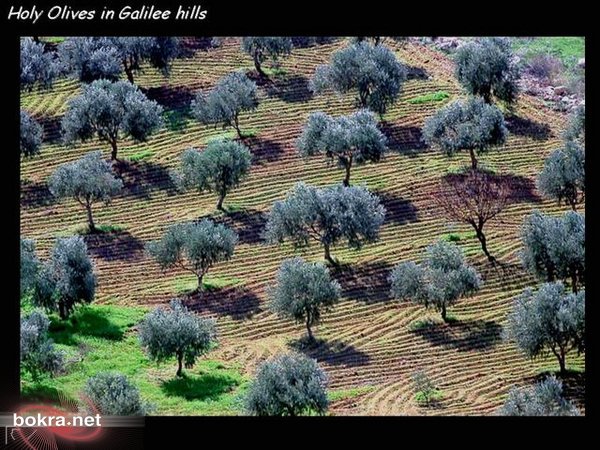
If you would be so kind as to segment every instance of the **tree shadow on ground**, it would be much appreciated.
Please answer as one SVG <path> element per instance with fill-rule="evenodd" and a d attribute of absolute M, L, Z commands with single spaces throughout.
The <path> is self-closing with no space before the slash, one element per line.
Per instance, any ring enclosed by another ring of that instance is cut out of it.
<path fill-rule="evenodd" d="M 189 109 L 191 102 L 195 96 L 191 88 L 187 86 L 174 86 L 162 85 L 162 86 L 145 89 L 145 93 L 148 98 L 155 101 L 166 109 L 169 110 L 185 110 Z"/>
<path fill-rule="evenodd" d="M 161 388 L 167 396 L 172 396 L 181 397 L 187 400 L 216 400 L 223 394 L 233 391 L 239 384 L 238 380 L 226 374 L 212 373 L 208 373 L 197 376 L 188 375 L 184 373 L 182 377 L 177 377 L 162 383 Z"/>
<path fill-rule="evenodd" d="M 44 206 L 49 206 L 57 201 L 50 191 L 46 182 L 31 182 L 26 184 L 21 183 L 20 202 L 21 206 L 25 208 L 34 208 Z"/>
<path fill-rule="evenodd" d="M 505 118 L 506 127 L 510 133 L 519 136 L 532 138 L 535 140 L 546 140 L 553 136 L 551 129 L 548 125 L 535 122 L 530 119 L 513 115 Z"/>
<path fill-rule="evenodd" d="M 304 337 L 290 342 L 289 346 L 298 351 L 299 351 L 316 360 L 331 365 L 353 367 L 366 365 L 370 360 L 369 355 L 357 349 L 353 346 L 340 341 L 326 341 L 321 339 L 317 339 L 310 344 Z"/>
<path fill-rule="evenodd" d="M 285 102 L 290 103 L 304 102 L 308 101 L 312 98 L 313 94 L 309 86 L 309 80 L 306 76 L 299 74 L 291 74 L 276 79 L 271 83 L 265 85 L 267 94 L 272 97 L 276 97 Z"/>
<path fill-rule="evenodd" d="M 528 177 L 512 174 L 498 174 L 482 169 L 478 170 L 488 173 L 491 181 L 505 186 L 508 191 L 508 197 L 509 203 L 540 203 L 542 200 L 536 189 L 535 181 Z M 461 181 L 467 174 L 470 168 L 466 167 L 463 173 L 448 173 L 442 176 L 442 181 L 452 184 Z"/>
<path fill-rule="evenodd" d="M 419 155 L 427 146 L 422 137 L 422 132 L 419 127 L 411 126 L 400 126 L 391 122 L 382 122 L 380 126 L 381 130 L 388 140 L 387 144 L 389 149 L 405 156 L 413 157 Z"/>
<path fill-rule="evenodd" d="M 383 261 L 376 261 L 359 264 L 351 264 L 339 266 L 331 271 L 333 276 L 340 284 L 342 289 L 342 296 L 349 297 L 367 303 L 372 303 L 388 301 L 390 297 L 390 290 L 391 286 L 388 279 L 392 269 L 392 265 Z"/>
<path fill-rule="evenodd" d="M 41 125 L 43 132 L 43 142 L 50 144 L 56 144 L 61 143 L 62 134 L 62 130 L 61 126 L 62 116 L 43 116 L 35 119 Z"/>
<path fill-rule="evenodd" d="M 274 162 L 281 158 L 285 150 L 283 145 L 279 142 L 269 139 L 253 137 L 243 139 L 243 143 L 249 147 L 253 156 L 252 160 L 253 164 L 261 165 L 267 162 Z"/>
<path fill-rule="evenodd" d="M 385 221 L 388 222 L 393 222 L 399 225 L 405 225 L 403 224 L 418 222 L 418 210 L 411 201 L 403 198 L 392 193 L 383 191 L 378 191 L 377 194 L 382 204 L 386 208 Z"/>
<path fill-rule="evenodd" d="M 407 80 L 428 80 L 430 77 L 429 73 L 423 68 L 422 67 L 412 66 L 408 66 L 406 67 L 407 71 Z"/>
<path fill-rule="evenodd" d="M 77 336 L 85 336 L 96 337 L 111 340 L 121 340 L 124 335 L 124 328 L 117 325 L 111 321 L 109 316 L 110 311 L 85 307 L 79 307 L 67 320 L 52 320 L 49 330 L 50 330 L 49 336 L 58 344 L 73 345 L 78 344 Z"/>
<path fill-rule="evenodd" d="M 468 321 L 457 321 L 451 324 L 441 323 L 432 323 L 411 331 L 416 335 L 421 337 L 434 346 L 441 346 L 448 349 L 455 349 L 459 351 L 483 351 L 491 348 L 501 341 L 502 337 L 502 326 L 494 321 L 474 320 Z"/>
<path fill-rule="evenodd" d="M 84 236 L 89 252 L 94 256 L 107 261 L 115 261 L 119 260 L 130 261 L 138 260 L 142 258 L 144 253 L 144 243 L 139 239 L 133 236 L 128 231 L 114 231 L 114 232 L 90 234 Z"/>
<path fill-rule="evenodd" d="M 263 243 L 262 233 L 265 227 L 267 220 L 267 214 L 261 211 L 252 209 L 245 209 L 245 210 L 229 212 L 225 215 L 213 217 L 209 215 L 199 218 L 209 218 L 215 222 L 223 224 L 234 230 L 238 234 L 239 242 L 246 244 L 256 244 Z"/>
<path fill-rule="evenodd" d="M 196 293 L 189 295 L 185 301 L 187 307 L 192 310 L 199 313 L 207 313 L 222 316 L 228 316 L 237 321 L 240 321 L 252 318 L 256 314 L 262 311 L 259 299 L 255 293 L 248 289 L 243 287 L 232 287 L 212 290 L 206 290 L 201 293 Z"/>
<path fill-rule="evenodd" d="M 164 191 L 169 195 L 175 195 L 177 192 L 177 188 L 167 168 L 157 163 L 146 161 L 141 161 L 133 162 L 125 160 L 120 160 L 114 166 L 115 173 L 123 180 L 123 194 L 141 198 L 150 198 L 150 192 L 153 190 L 160 190 Z"/>
<path fill-rule="evenodd" d="M 207 51 L 214 47 L 211 46 L 212 37 L 186 37 L 181 39 L 180 54 L 181 58 L 189 58 L 193 57 L 198 50 Z"/>

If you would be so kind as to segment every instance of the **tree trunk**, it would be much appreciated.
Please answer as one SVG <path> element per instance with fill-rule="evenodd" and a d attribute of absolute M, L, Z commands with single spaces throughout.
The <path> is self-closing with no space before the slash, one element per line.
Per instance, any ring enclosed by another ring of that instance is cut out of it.
<path fill-rule="evenodd" d="M 306 326 L 308 334 L 308 341 L 312 343 L 315 341 L 311 328 L 311 319 L 310 312 L 307 312 L 306 319 Z"/>
<path fill-rule="evenodd" d="M 117 147 L 117 143 L 116 139 L 112 139 L 114 140 L 110 140 L 111 148 L 112 148 L 111 155 L 111 160 L 113 160 L 113 161 L 117 159 L 117 151 L 118 151 Z"/>
<path fill-rule="evenodd" d="M 66 309 L 64 302 L 62 300 L 58 302 L 59 311 L 59 315 L 62 320 L 64 320 L 67 318 Z"/>
<path fill-rule="evenodd" d="M 571 275 L 572 288 L 572 292 L 576 294 L 578 293 L 577 275 L 576 271 L 573 271 Z"/>
<path fill-rule="evenodd" d="M 566 357 L 564 348 L 560 348 L 560 352 L 558 356 L 561 376 L 566 374 Z"/>
<path fill-rule="evenodd" d="M 350 185 L 350 179 L 352 163 L 352 155 L 351 155 L 347 158 L 345 166 L 345 177 L 343 181 L 343 185 L 347 187 Z"/>
<path fill-rule="evenodd" d="M 219 195 L 217 203 L 217 209 L 221 211 L 223 211 L 223 202 L 226 194 L 224 193 L 223 193 Z"/>
<path fill-rule="evenodd" d="M 94 233 L 97 232 L 97 227 L 96 229 L 94 221 L 93 219 L 92 208 L 90 203 L 86 203 L 87 218 L 88 222 L 89 228 L 90 233 Z"/>
<path fill-rule="evenodd" d="M 135 84 L 134 83 L 133 71 L 130 65 L 124 60 L 123 62 L 124 70 L 126 74 L 128 80 L 131 84 Z"/>
<path fill-rule="evenodd" d="M 34 42 L 36 43 L 40 43 L 40 41 L 39 36 L 32 36 Z"/>
<path fill-rule="evenodd" d="M 183 352 L 178 352 L 177 355 L 178 365 L 178 369 L 176 375 L 176 376 L 181 377 L 182 375 L 182 368 L 183 356 Z"/>
<path fill-rule="evenodd" d="M 444 322 L 447 323 L 447 311 L 446 306 L 444 303 L 442 306 L 441 312 L 441 316 Z"/>
<path fill-rule="evenodd" d="M 470 149 L 469 149 L 471 161 L 471 167 L 473 171 L 476 171 L 478 162 L 476 158 L 475 151 L 476 150 L 472 148 Z"/>
<path fill-rule="evenodd" d="M 266 77 L 266 73 L 262 70 L 260 60 L 260 56 L 259 52 L 255 52 L 253 56 L 254 65 L 256 69 L 260 76 L 265 77 Z"/>
<path fill-rule="evenodd" d="M 197 274 L 197 278 L 198 282 L 197 292 L 200 293 L 203 291 L 203 279 L 204 273 L 199 273 L 201 274 Z"/>
<path fill-rule="evenodd" d="M 490 104 L 491 104 L 491 89 L 488 89 L 482 93 L 485 103 Z"/>
<path fill-rule="evenodd" d="M 333 258 L 331 257 L 330 250 L 330 244 L 323 244 L 324 246 L 324 256 L 326 260 L 330 263 L 335 266 L 337 266 L 337 264 Z"/>
<path fill-rule="evenodd" d="M 477 237 L 481 244 L 481 247 L 489 262 L 493 264 L 496 260 L 490 253 L 488 250 L 487 245 L 487 241 L 482 229 L 477 229 L 476 227 L 476 233 Z"/>

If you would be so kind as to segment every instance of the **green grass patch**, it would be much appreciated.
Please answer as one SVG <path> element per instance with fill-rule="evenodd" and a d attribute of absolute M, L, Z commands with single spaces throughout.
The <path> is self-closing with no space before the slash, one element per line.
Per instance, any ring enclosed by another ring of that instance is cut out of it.
<path fill-rule="evenodd" d="M 407 100 L 408 103 L 413 104 L 417 104 L 434 103 L 443 101 L 450 98 L 450 94 L 444 91 L 437 91 L 434 92 L 418 96 Z"/>
<path fill-rule="evenodd" d="M 41 37 L 40 39 L 41 41 L 51 43 L 58 44 L 64 41 L 67 38 L 63 37 L 50 36 L 48 37 Z"/>
<path fill-rule="evenodd" d="M 110 224 L 106 225 L 100 225 L 96 227 L 99 232 L 106 233 L 121 232 L 125 230 L 125 226 L 120 225 L 116 224 Z"/>
<path fill-rule="evenodd" d="M 455 232 L 443 234 L 440 239 L 447 242 L 458 242 L 476 238 L 476 233 L 474 232 L 468 231 L 470 232 Z"/>
<path fill-rule="evenodd" d="M 354 398 L 366 393 L 370 392 L 374 390 L 374 386 L 363 386 L 361 387 L 335 390 L 328 393 L 328 398 L 330 402 L 332 402 Z"/>
<path fill-rule="evenodd" d="M 137 162 L 151 157 L 155 154 L 152 150 L 148 149 L 143 151 L 134 154 L 129 157 L 130 162 Z"/>
<path fill-rule="evenodd" d="M 91 305 L 79 308 L 67 321 L 60 321 L 55 315 L 51 315 L 50 337 L 56 341 L 59 348 L 66 351 L 69 362 L 65 374 L 52 378 L 45 376 L 35 383 L 27 372 L 21 373 L 21 389 L 24 398 L 30 401 L 42 400 L 57 403 L 59 394 L 69 399 L 77 399 L 89 377 L 103 371 L 116 371 L 125 374 L 139 388 L 142 399 L 156 405 L 155 415 L 225 415 L 238 414 L 242 407 L 242 397 L 247 387 L 248 379 L 240 373 L 237 367 L 219 361 L 199 359 L 193 368 L 184 370 L 185 377 L 178 379 L 175 375 L 177 366 L 174 358 L 159 365 L 148 359 L 140 345 L 138 337 L 132 328 L 141 320 L 147 310 L 140 307 L 121 307 L 109 305 Z"/>
<path fill-rule="evenodd" d="M 279 76 L 283 76 L 287 75 L 287 70 L 281 67 L 277 66 L 267 67 L 269 66 L 262 66 L 262 69 L 267 76 L 275 76 L 275 77 Z"/>
<path fill-rule="evenodd" d="M 560 59 L 564 64 L 568 66 L 576 63 L 578 59 L 585 56 L 585 37 L 535 37 L 533 38 L 519 38 L 513 39 L 513 49 L 523 54 L 526 59 L 527 59 L 539 54 L 550 54 Z"/>
<path fill-rule="evenodd" d="M 237 133 L 234 129 L 229 131 L 218 134 L 205 137 L 201 140 L 202 144 L 205 145 L 209 143 L 210 141 L 224 139 L 233 140 L 237 138 Z"/>
<path fill-rule="evenodd" d="M 434 403 L 441 401 L 443 398 L 443 391 L 439 390 L 440 389 L 436 389 L 431 392 L 427 393 L 420 391 L 415 394 L 415 399 L 417 403 L 421 406 L 428 406 Z"/>

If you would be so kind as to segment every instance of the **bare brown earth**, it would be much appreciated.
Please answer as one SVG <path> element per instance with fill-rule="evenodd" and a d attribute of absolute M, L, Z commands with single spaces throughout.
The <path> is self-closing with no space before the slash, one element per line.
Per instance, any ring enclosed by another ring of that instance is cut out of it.
<path fill-rule="evenodd" d="M 431 201 L 431 192 L 440 177 L 468 164 L 468 153 L 451 158 L 426 148 L 420 141 L 420 127 L 443 103 L 410 104 L 409 100 L 428 93 L 446 90 L 453 100 L 463 94 L 453 77 L 453 65 L 443 54 L 424 46 L 391 44 L 401 60 L 431 78 L 417 76 L 407 82 L 402 95 L 386 115 L 383 128 L 390 141 L 391 151 L 381 162 L 353 168 L 352 181 L 378 192 L 388 210 L 380 241 L 357 252 L 340 246 L 333 251 L 346 267 L 333 273 L 343 287 L 344 299 L 315 330 L 323 344 L 306 352 L 319 360 L 329 376 L 331 390 L 361 388 L 358 395 L 332 403 L 333 414 L 350 415 L 456 414 L 475 415 L 492 414 L 501 404 L 510 386 L 529 384 L 544 370 L 557 370 L 557 363 L 550 358 L 530 362 L 501 337 L 512 299 L 535 280 L 520 267 L 518 253 L 520 249 L 519 229 L 524 217 L 535 209 L 557 215 L 565 209 L 538 197 L 534 180 L 549 152 L 558 146 L 565 118 L 531 97 L 523 96 L 514 110 L 519 119 L 510 119 L 510 136 L 506 147 L 480 157 L 481 165 L 514 179 L 517 194 L 509 208 L 487 227 L 490 251 L 502 262 L 496 269 L 488 265 L 474 236 L 465 234 L 459 244 L 484 277 L 483 289 L 475 296 L 460 302 L 450 310 L 459 322 L 413 331 L 415 322 L 438 315 L 413 305 L 390 300 L 387 274 L 399 261 L 418 260 L 426 246 L 448 232 L 470 232 L 468 228 L 447 222 Z M 240 243 L 232 260 L 214 267 L 209 275 L 230 284 L 201 298 L 187 298 L 188 304 L 199 313 L 217 318 L 221 345 L 210 357 L 236 363 L 249 375 L 260 361 L 294 346 L 304 332 L 303 327 L 279 319 L 268 311 L 265 291 L 282 260 L 298 253 L 313 261 L 323 258 L 318 246 L 295 252 L 290 246 L 268 246 L 259 239 L 269 207 L 300 180 L 321 186 L 339 182 L 344 173 L 318 156 L 305 162 L 297 155 L 294 143 L 309 113 L 318 110 L 340 115 L 354 110 L 353 98 L 334 94 L 313 96 L 307 86 L 316 66 L 327 62 L 332 52 L 345 44 L 338 43 L 296 50 L 280 64 L 285 73 L 260 87 L 261 104 L 256 112 L 241 117 L 242 128 L 258 133 L 248 141 L 255 157 L 248 181 L 228 196 L 225 204 L 237 210 L 224 220 L 239 232 Z M 143 244 L 158 237 L 168 224 L 216 214 L 214 194 L 176 194 L 167 173 L 177 166 L 179 155 L 189 146 L 200 146 L 223 130 L 202 126 L 182 116 L 145 143 L 121 142 L 119 156 L 125 160 L 148 149 L 150 156 L 137 162 L 123 162 L 118 168 L 125 182 L 125 192 L 108 207 L 96 206 L 96 223 L 121 226 L 122 231 L 86 238 L 98 272 L 97 302 L 124 305 L 159 305 L 180 294 L 194 277 L 174 270 L 165 273 L 144 253 Z M 75 202 L 53 203 L 45 184 L 48 175 L 59 165 L 100 147 L 108 156 L 109 146 L 95 142 L 68 148 L 59 143 L 59 121 L 68 100 L 80 91 L 75 81 L 60 81 L 51 91 L 22 94 L 22 106 L 44 123 L 47 138 L 40 157 L 22 163 L 21 235 L 35 239 L 43 257 L 57 236 L 69 235 L 84 224 L 85 214 Z M 175 62 L 171 77 L 166 79 L 149 68 L 135 81 L 168 110 L 182 111 L 199 88 L 210 88 L 222 76 L 233 70 L 252 70 L 252 61 L 239 50 L 239 39 L 225 39 L 223 47 L 207 50 L 190 45 L 193 57 Z M 445 393 L 437 408 L 420 408 L 415 402 L 409 375 L 419 369 L 425 370 Z M 583 377 L 573 377 L 568 383 L 568 394 L 583 408 Z M 573 355 L 568 364 L 583 371 L 584 358 Z"/>

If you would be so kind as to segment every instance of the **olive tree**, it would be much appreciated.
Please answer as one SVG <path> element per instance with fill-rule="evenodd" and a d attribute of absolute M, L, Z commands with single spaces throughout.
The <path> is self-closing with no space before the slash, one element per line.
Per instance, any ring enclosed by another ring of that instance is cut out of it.
<path fill-rule="evenodd" d="M 141 64 L 147 61 L 151 66 L 156 68 L 165 76 L 169 75 L 173 59 L 177 58 L 180 54 L 180 38 L 174 37 L 135 37 L 124 36 L 110 38 L 112 43 L 118 51 L 122 66 L 129 82 L 134 84 L 134 74 L 141 72 Z"/>
<path fill-rule="evenodd" d="M 463 297 L 469 296 L 479 290 L 482 282 L 480 276 L 472 266 L 468 265 L 460 248 L 454 244 L 443 241 L 439 241 L 427 247 L 425 259 L 422 263 L 408 262 L 403 262 L 394 267 L 389 279 L 391 286 L 391 293 L 394 298 L 402 300 L 408 300 L 423 305 L 427 308 L 433 307 L 440 311 L 442 319 L 447 322 L 447 308 Z"/>
<path fill-rule="evenodd" d="M 258 367 L 255 378 L 251 382 L 245 398 L 246 409 L 250 414 L 258 416 L 296 416 L 315 413 L 321 415 L 327 411 L 328 401 L 326 389 L 328 382 L 326 374 L 319 366 L 315 360 L 298 353 L 291 353 L 278 355 L 264 362 Z"/>
<path fill-rule="evenodd" d="M 352 163 L 361 164 L 368 161 L 375 162 L 379 161 L 386 149 L 386 138 L 378 128 L 375 115 L 367 110 L 361 110 L 347 116 L 333 117 L 321 112 L 316 112 L 311 114 L 297 142 L 297 147 L 301 156 L 306 157 L 320 153 L 324 153 L 331 160 L 337 159 L 338 165 L 345 169 L 344 185 L 349 187 Z"/>
<path fill-rule="evenodd" d="M 470 98 L 466 100 L 457 100 L 443 107 L 433 116 L 427 119 L 423 128 L 423 137 L 428 145 L 437 147 L 448 155 L 451 156 L 460 151 L 469 151 L 471 159 L 471 169 L 477 169 L 477 160 L 476 153 L 480 154 L 494 147 L 500 146 L 505 143 L 508 133 L 502 112 L 495 105 L 489 105 L 479 98 Z"/>
<path fill-rule="evenodd" d="M 20 286 L 21 296 L 31 290 L 35 285 L 36 278 L 40 267 L 40 262 L 36 254 L 34 241 L 30 239 L 26 239 L 20 238 Z"/>
<path fill-rule="evenodd" d="M 573 292 L 577 292 L 580 285 L 585 285 L 585 219 L 583 215 L 570 211 L 559 217 L 547 216 L 538 211 L 534 212 L 525 218 L 521 231 L 523 246 L 521 257 L 524 267 L 537 277 L 548 282 L 559 280 L 565 282 L 569 281 Z"/>
<path fill-rule="evenodd" d="M 20 110 L 20 154 L 25 157 L 31 157 L 39 154 L 42 141 L 43 131 L 40 125 L 30 114 L 23 110 Z"/>
<path fill-rule="evenodd" d="M 44 44 L 36 42 L 28 36 L 20 39 L 20 88 L 31 91 L 36 85 L 46 88 L 50 88 L 56 78 L 60 75 L 61 69 L 60 64 L 54 52 L 45 52 L 45 48 Z"/>
<path fill-rule="evenodd" d="M 537 291 L 527 288 L 516 300 L 512 310 L 509 314 L 506 332 L 508 338 L 514 341 L 520 350 L 531 359 L 551 353 L 556 357 L 559 363 L 561 373 L 566 373 L 566 356 L 571 350 L 585 351 L 585 291 L 574 293 L 566 292 L 562 282 L 543 283 Z"/>
<path fill-rule="evenodd" d="M 97 281 L 92 262 L 89 257 L 86 243 L 80 235 L 66 238 L 58 238 L 51 252 L 50 258 L 42 264 L 37 275 L 32 298 L 34 305 L 44 308 L 48 311 L 58 311 L 61 319 L 66 319 L 72 312 L 77 304 L 88 304 L 94 300 Z"/>
<path fill-rule="evenodd" d="M 125 416 L 135 416 L 146 415 L 153 407 L 149 404 L 144 402 L 141 398 L 138 388 L 124 375 L 120 373 L 106 372 L 100 372 L 88 378 L 84 387 L 84 393 L 97 411 L 102 415 Z"/>
<path fill-rule="evenodd" d="M 455 55 L 456 75 L 458 80 L 468 93 L 482 97 L 486 103 L 491 103 L 493 96 L 509 104 L 515 101 L 518 93 L 518 82 L 520 75 L 518 67 L 512 53 L 510 40 L 505 38 L 489 37 L 472 40 L 459 47 Z"/>
<path fill-rule="evenodd" d="M 563 136 L 566 141 L 576 141 L 580 146 L 585 147 L 585 105 L 581 105 L 576 108 L 575 112 L 571 116 L 568 126 Z"/>
<path fill-rule="evenodd" d="M 83 87 L 83 93 L 69 101 L 67 110 L 62 120 L 62 126 L 65 142 L 87 141 L 95 136 L 100 140 L 109 143 L 112 149 L 111 156 L 112 161 L 116 159 L 118 149 L 117 145 L 120 137 L 130 137 L 138 142 L 146 141 L 148 137 L 162 125 L 162 107 L 155 102 L 150 100 L 135 86 L 127 82 L 121 81 L 113 83 L 107 80 L 98 80 L 88 85 Z"/>
<path fill-rule="evenodd" d="M 265 77 L 266 75 L 261 66 L 267 59 L 271 59 L 275 64 L 280 56 L 286 56 L 290 54 L 292 49 L 292 39 L 289 37 L 251 37 L 247 36 L 242 38 L 241 48 L 246 53 L 252 57 L 256 70 L 261 76 Z"/>
<path fill-rule="evenodd" d="M 255 110 L 258 106 L 257 87 L 255 83 L 248 78 L 245 74 L 238 72 L 232 72 L 220 79 L 212 90 L 207 92 L 202 91 L 198 92 L 191 105 L 192 113 L 198 121 L 204 124 L 215 124 L 222 123 L 224 129 L 229 126 L 234 128 L 241 140 L 243 137 L 239 122 L 239 115 L 243 112 Z"/>
<path fill-rule="evenodd" d="M 216 325 L 214 320 L 198 316 L 186 308 L 179 299 L 173 299 L 168 307 L 158 307 L 148 314 L 139 326 L 139 336 L 141 344 L 146 350 L 150 358 L 160 363 L 172 357 L 176 357 L 178 364 L 177 376 L 182 376 L 183 364 L 187 368 L 192 368 L 197 359 L 209 351 L 216 343 Z"/>
<path fill-rule="evenodd" d="M 50 191 L 56 198 L 73 198 L 86 210 L 89 229 L 91 233 L 97 232 L 93 217 L 92 206 L 94 202 L 102 201 L 106 204 L 110 203 L 112 197 L 118 194 L 122 190 L 123 182 L 115 176 L 111 165 L 103 159 L 100 151 L 95 151 L 87 154 L 78 160 L 60 165 L 50 177 L 48 183 Z"/>
<path fill-rule="evenodd" d="M 574 141 L 566 141 L 563 148 L 560 148 L 552 152 L 546 159 L 542 170 L 537 179 L 537 187 L 543 195 L 556 200 L 560 203 L 563 202 L 568 205 L 575 211 L 577 207 L 585 198 L 585 152 L 584 148 Z"/>
<path fill-rule="evenodd" d="M 276 284 L 269 290 L 270 300 L 270 309 L 281 317 L 293 319 L 306 325 L 309 341 L 314 343 L 314 339 L 311 327 L 319 323 L 322 312 L 328 311 L 340 298 L 341 287 L 337 281 L 331 279 L 329 271 L 322 263 L 315 263 L 307 262 L 300 257 L 283 260 L 276 277 Z"/>
<path fill-rule="evenodd" d="M 21 367 L 30 373 L 34 381 L 38 380 L 43 372 L 50 375 L 54 375 L 60 372 L 64 367 L 65 356 L 63 352 L 55 348 L 53 341 L 48 336 L 48 331 L 50 323 L 46 315 L 39 311 L 33 311 L 33 312 L 21 318 L 20 331 L 20 355 Z"/>
<path fill-rule="evenodd" d="M 576 416 L 581 415 L 574 405 L 563 397 L 563 387 L 561 382 L 553 375 L 547 377 L 533 386 L 520 388 L 516 387 L 512 387 L 504 404 L 499 411 L 499 415 L 506 416 Z"/>
<path fill-rule="evenodd" d="M 114 44 L 113 39 L 108 37 L 69 37 L 59 44 L 58 49 L 58 54 L 64 71 L 84 83 L 90 83 L 96 80 L 103 79 L 114 81 L 118 80 L 122 70 L 121 63 L 121 56 L 119 50 Z"/>
<path fill-rule="evenodd" d="M 202 282 L 204 276 L 215 263 L 229 260 L 233 255 L 238 238 L 237 234 L 223 224 L 217 224 L 209 219 L 204 219 L 198 222 L 170 225 L 160 240 L 148 244 L 147 249 L 150 255 L 156 260 L 163 270 L 170 268 L 177 267 L 195 274 L 198 280 L 197 292 L 201 291 L 203 287 Z"/>
<path fill-rule="evenodd" d="M 295 185 L 283 201 L 275 201 L 269 213 L 264 236 L 269 243 L 279 243 L 289 240 L 297 247 L 306 246 L 312 240 L 319 242 L 324 248 L 324 258 L 334 266 L 338 263 L 331 257 L 330 248 L 341 241 L 346 240 L 350 248 L 360 249 L 364 244 L 374 242 L 378 239 L 380 228 L 384 220 L 385 209 L 380 203 L 379 198 L 364 187 L 351 186 L 347 187 L 340 185 L 323 188 L 317 188 L 301 182 Z"/>
<path fill-rule="evenodd" d="M 182 153 L 180 171 L 175 178 L 179 185 L 185 189 L 196 189 L 200 192 L 204 191 L 215 192 L 218 196 L 217 209 L 223 210 L 223 202 L 227 193 L 240 184 L 248 173 L 252 158 L 249 149 L 243 144 L 230 140 L 211 140 L 203 151 L 191 148 Z"/>
<path fill-rule="evenodd" d="M 317 67 L 311 84 L 316 93 L 331 89 L 342 94 L 356 90 L 358 107 L 368 108 L 382 115 L 386 112 L 388 106 L 396 100 L 401 92 L 402 85 L 407 75 L 407 70 L 397 59 L 393 52 L 385 46 L 379 45 L 372 45 L 367 42 L 360 42 L 351 45 L 334 53 L 329 65 L 321 65 Z"/>
<path fill-rule="evenodd" d="M 493 265 L 497 259 L 488 251 L 487 240 L 484 230 L 486 224 L 500 214 L 508 204 L 510 191 L 509 187 L 505 181 L 486 172 L 470 170 L 465 174 L 460 174 L 442 178 L 433 196 L 433 202 L 443 210 L 448 219 L 471 226 L 474 230 L 484 253 Z"/>

